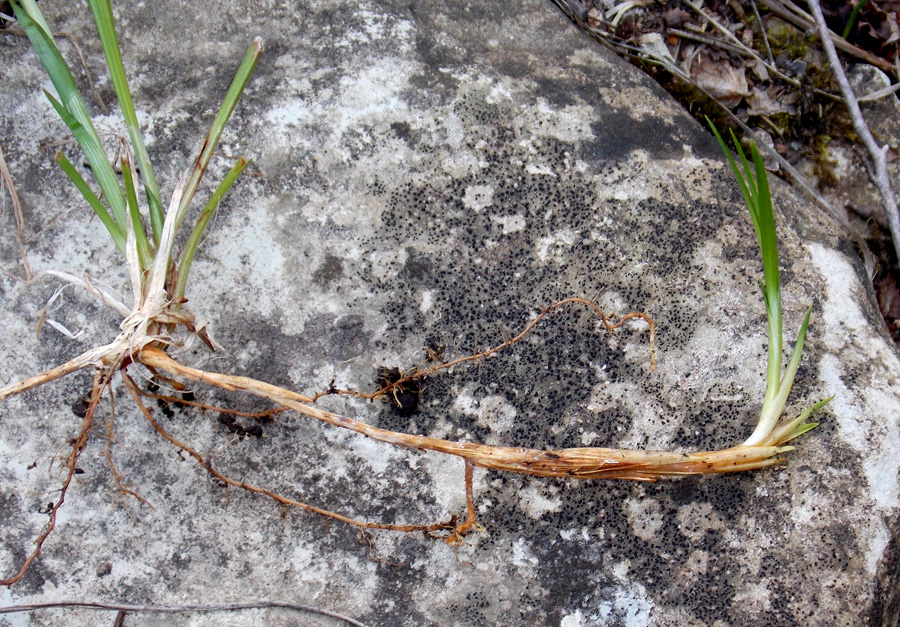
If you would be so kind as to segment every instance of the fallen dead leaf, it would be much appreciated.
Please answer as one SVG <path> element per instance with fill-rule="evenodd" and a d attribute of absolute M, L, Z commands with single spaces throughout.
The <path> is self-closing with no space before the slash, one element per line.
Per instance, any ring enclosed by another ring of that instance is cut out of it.
<path fill-rule="evenodd" d="M 733 108 L 739 104 L 742 98 L 749 97 L 750 92 L 744 68 L 737 69 L 724 59 L 713 60 L 708 54 L 704 53 L 698 56 L 691 68 L 691 77 L 714 98 L 718 100 L 726 107 Z"/>
<path fill-rule="evenodd" d="M 796 107 L 775 97 L 767 90 L 755 86 L 745 100 L 748 106 L 747 115 L 752 116 L 756 116 L 771 115 L 779 113 L 788 113 L 792 114 L 796 112 Z"/>

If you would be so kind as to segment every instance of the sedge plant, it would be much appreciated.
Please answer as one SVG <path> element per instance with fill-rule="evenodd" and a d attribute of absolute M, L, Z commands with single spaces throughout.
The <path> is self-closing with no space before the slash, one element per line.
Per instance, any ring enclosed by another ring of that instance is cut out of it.
<path fill-rule="evenodd" d="M 765 165 L 755 144 L 751 144 L 752 166 L 732 130 L 731 137 L 740 158 L 740 167 L 735 160 L 718 130 L 707 117 L 708 123 L 725 155 L 738 183 L 751 218 L 763 261 L 764 277 L 759 283 L 766 307 L 768 334 L 767 385 L 759 420 L 754 431 L 743 445 L 750 446 L 774 440 L 786 442 L 816 427 L 819 423 L 806 423 L 807 418 L 830 401 L 831 397 L 823 399 L 784 424 L 778 425 L 798 370 L 812 310 L 812 305 L 806 311 L 788 364 L 782 375 L 783 349 L 783 318 L 778 250 L 772 201 Z"/>
<path fill-rule="evenodd" d="M 228 190 L 248 164 L 246 159 L 238 159 L 213 193 L 196 218 L 186 244 L 180 254 L 174 254 L 175 237 L 187 215 L 226 124 L 262 52 L 262 40 L 253 40 L 240 66 L 195 160 L 177 183 L 168 210 L 163 210 L 160 191 L 142 135 L 127 79 L 117 38 L 110 0 L 88 0 L 96 24 L 110 74 L 128 134 L 127 140 L 121 139 L 121 183 L 109 160 L 71 73 L 35 0 L 22 0 L 13 3 L 15 16 L 26 33 L 54 87 L 56 95 L 44 92 L 56 112 L 72 133 L 86 159 L 101 194 L 97 195 L 62 151 L 57 153 L 56 160 L 104 225 L 120 254 L 126 258 L 136 302 L 156 302 L 165 292 L 166 307 L 177 311 L 184 295 L 191 263 L 210 219 Z M 139 183 L 142 188 L 145 211 L 141 210 Z"/>
<path fill-rule="evenodd" d="M 128 134 L 123 143 L 120 182 L 49 27 L 34 0 L 13 2 L 14 11 L 50 77 L 56 93 L 46 95 L 75 138 L 90 166 L 99 195 L 66 157 L 59 153 L 56 160 L 109 232 L 114 246 L 123 257 L 133 294 L 129 303 L 94 286 L 90 281 L 61 272 L 48 273 L 81 286 L 122 315 L 121 331 L 112 343 L 92 349 L 58 367 L 0 389 L 0 401 L 75 371 L 92 367 L 95 373 L 89 404 L 67 462 L 68 473 L 48 514 L 51 519 L 37 538 L 36 547 L 17 575 L 0 581 L 5 586 L 20 580 L 52 530 L 75 473 L 75 464 L 90 434 L 94 414 L 105 392 L 112 394 L 112 378 L 118 373 L 142 414 L 163 438 L 197 461 L 203 469 L 224 483 L 268 497 L 284 505 L 296 507 L 364 528 L 400 531 L 444 531 L 447 542 L 459 542 L 468 531 L 477 528 L 471 475 L 476 467 L 542 476 L 587 479 L 623 479 L 648 481 L 685 475 L 725 473 L 763 468 L 781 462 L 779 455 L 793 448 L 784 444 L 816 426 L 805 420 L 829 400 L 820 401 L 791 420 L 780 420 L 796 374 L 810 315 L 808 310 L 786 372 L 781 376 L 782 316 L 775 227 L 766 173 L 754 148 L 753 169 L 741 151 L 742 171 L 725 149 L 748 204 L 763 257 L 765 301 L 769 323 L 769 354 L 768 385 L 758 426 L 747 442 L 727 449 L 694 453 L 596 448 L 575 448 L 551 450 L 490 446 L 474 442 L 460 442 L 387 430 L 319 408 L 315 402 L 325 394 L 351 394 L 368 399 L 396 394 L 412 381 L 472 360 L 483 359 L 518 342 L 549 314 L 562 306 L 577 304 L 593 309 L 609 332 L 636 317 L 650 325 L 651 369 L 653 364 L 654 321 L 644 312 L 619 317 L 608 316 L 593 302 L 573 297 L 546 307 L 519 334 L 486 351 L 410 371 L 371 395 L 332 387 L 325 393 L 308 396 L 250 378 L 202 370 L 177 361 L 178 350 L 193 338 L 203 339 L 213 350 L 215 345 L 185 306 L 184 297 L 192 261 L 204 233 L 221 200 L 248 163 L 241 159 L 232 167 L 200 211 L 191 213 L 190 207 L 223 130 L 263 50 L 260 40 L 253 40 L 195 160 L 177 182 L 166 209 L 141 135 L 116 36 L 110 0 L 89 0 Z M 392 445 L 443 453 L 463 459 L 467 512 L 462 523 L 453 515 L 447 521 L 426 525 L 358 521 L 227 476 L 215 469 L 210 458 L 166 432 L 141 399 L 146 396 L 128 372 L 138 365 L 172 383 L 185 380 L 262 397 L 276 405 Z M 186 221 L 193 224 L 181 253 L 175 252 L 175 237 Z"/>

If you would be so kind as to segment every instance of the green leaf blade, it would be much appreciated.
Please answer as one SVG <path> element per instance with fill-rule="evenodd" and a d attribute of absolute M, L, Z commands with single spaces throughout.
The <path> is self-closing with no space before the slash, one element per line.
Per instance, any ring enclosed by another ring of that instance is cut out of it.
<path fill-rule="evenodd" d="M 125 155 L 122 159 L 122 170 L 126 193 L 126 197 L 129 214 L 129 230 L 135 238 L 139 263 L 142 270 L 149 268 L 153 260 L 153 255 L 142 223 L 138 205 L 137 194 L 132 166 L 129 158 Z"/>
<path fill-rule="evenodd" d="M 60 166 L 92 208 L 106 228 L 123 257 L 125 256 L 125 233 L 108 212 L 100 200 L 92 190 L 74 166 L 65 156 L 62 152 L 57 152 L 56 159 Z"/>
<path fill-rule="evenodd" d="M 195 161 L 193 170 L 185 186 L 183 195 L 177 211 L 176 228 L 182 221 L 205 172 L 223 131 L 263 51 L 262 39 L 256 37 L 252 42 L 244 57 L 224 99 L 215 119 L 205 139 L 199 155 Z"/>
<path fill-rule="evenodd" d="M 83 150 L 94 175 L 110 208 L 112 215 L 122 227 L 125 223 L 125 200 L 118 185 L 118 181 L 106 155 L 71 73 L 52 37 L 43 16 L 35 3 L 31 1 L 13 5 L 16 17 L 29 39 L 56 90 L 59 100 L 50 99 L 58 113 L 63 109 L 68 115 L 65 123 L 75 132 L 70 120 L 74 119 L 82 127 L 75 139 Z"/>
<path fill-rule="evenodd" d="M 155 244 L 158 244 L 164 218 L 159 188 L 143 138 L 126 75 L 119 45 L 115 30 L 115 23 L 110 0 L 88 0 L 97 26 L 112 81 L 126 125 L 136 164 L 143 184 L 148 206 L 151 228 Z"/>
<path fill-rule="evenodd" d="M 180 259 L 178 272 L 173 297 L 177 302 L 184 296 L 191 265 L 194 257 L 210 220 L 227 192 L 250 162 L 241 157 L 220 183 L 205 206 L 193 228 Z"/>

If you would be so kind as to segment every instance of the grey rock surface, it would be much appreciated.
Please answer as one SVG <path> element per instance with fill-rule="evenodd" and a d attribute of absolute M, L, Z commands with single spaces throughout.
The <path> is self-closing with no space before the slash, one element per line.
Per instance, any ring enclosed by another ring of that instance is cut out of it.
<path fill-rule="evenodd" d="M 182 360 L 311 393 L 336 385 L 372 391 L 379 366 L 407 368 L 423 361 L 423 345 L 445 345 L 448 357 L 487 347 L 520 330 L 540 309 L 565 296 L 593 297 L 610 312 L 646 311 L 659 322 L 658 370 L 650 372 L 646 328 L 637 322 L 608 336 L 590 314 L 575 307 L 548 318 L 532 336 L 497 357 L 428 380 L 417 413 L 401 418 L 386 405 L 329 396 L 321 405 L 383 427 L 455 439 L 538 447 L 592 446 L 703 451 L 738 444 L 753 430 L 765 387 L 765 313 L 756 282 L 762 271 L 749 217 L 713 140 L 653 83 L 582 36 L 548 3 L 370 2 L 291 3 L 200 1 L 116 4 L 126 65 L 165 195 L 201 139 L 252 36 L 263 35 L 268 47 L 211 168 L 215 179 L 227 170 L 232 155 L 251 156 L 256 163 L 228 197 L 194 267 L 189 303 L 227 351 L 184 354 Z M 792 339 L 808 303 L 814 303 L 813 325 L 790 406 L 796 411 L 832 393 L 835 398 L 781 469 L 649 484 L 550 480 L 475 470 L 475 494 L 482 534 L 471 534 L 459 549 L 418 535 L 358 530 L 220 486 L 158 436 L 117 383 L 112 457 L 125 482 L 156 508 L 121 497 L 104 453 L 109 423 L 97 425 L 55 532 L 22 583 L 0 591 L 0 604 L 66 599 L 171 604 L 269 599 L 309 603 L 376 625 L 877 625 L 897 622 L 898 354 L 882 326 L 855 253 L 827 219 L 779 183 L 774 183 L 782 258 L 787 335 Z M 227 474 L 350 516 L 389 522 L 436 522 L 464 509 L 462 461 L 390 447 L 307 419 L 282 415 L 263 426 L 265 438 L 234 440 L 211 412 L 179 408 L 159 418 L 172 433 L 206 454 Z M 116 289 L 126 283 L 113 247 L 42 146 L 68 137 L 39 90 L 48 83 L 24 38 L 0 39 L 0 137 L 25 208 L 32 268 L 86 272 Z M 70 407 L 90 388 L 87 372 L 10 400 L 0 407 L 0 567 L 5 576 L 18 568 L 43 524 L 77 420 Z M 79 336 L 73 340 L 46 326 L 38 339 L 34 327 L 59 281 L 18 282 L 0 276 L 1 385 L 38 372 L 115 336 L 118 320 L 83 293 L 67 288 L 48 316 Z M 328 625 L 334 620 L 272 609 L 209 615 L 128 615 L 127 625 Z M 114 101 L 90 18 L 81 6 L 41 1 L 51 23 L 79 42 L 102 100 Z M 0 624 L 87 625 L 113 618 L 73 610 L 0 617 Z M 199 399 L 244 410 L 262 410 L 260 402 L 198 387 Z M 3 209 L 2 267 L 18 272 L 11 219 Z M 97 121 L 113 141 L 123 122 L 96 109 Z"/>

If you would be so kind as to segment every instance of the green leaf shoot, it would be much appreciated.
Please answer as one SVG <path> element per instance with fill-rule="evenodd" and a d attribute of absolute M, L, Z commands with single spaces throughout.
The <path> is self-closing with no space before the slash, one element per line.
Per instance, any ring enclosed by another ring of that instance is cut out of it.
<path fill-rule="evenodd" d="M 149 268 L 153 259 L 153 254 L 142 224 L 138 205 L 137 194 L 132 166 L 128 156 L 123 156 L 121 160 L 123 177 L 126 193 L 127 204 L 129 212 L 129 230 L 135 237 L 139 263 L 142 270 Z"/>
<path fill-rule="evenodd" d="M 261 39 L 257 37 L 252 42 L 235 76 L 201 148 L 200 152 L 194 163 L 193 170 L 185 185 L 181 201 L 177 210 L 175 226 L 177 230 L 183 220 L 206 169 L 223 131 L 262 53 L 263 48 Z"/>
<path fill-rule="evenodd" d="M 59 50 L 41 13 L 33 0 L 13 4 L 15 15 L 29 39 L 57 92 L 58 100 L 48 95 L 54 107 L 72 131 L 79 145 L 82 149 L 114 218 L 123 229 L 126 222 L 126 204 L 114 171 L 108 159 L 69 69 Z"/>
<path fill-rule="evenodd" d="M 777 241 L 773 207 L 767 173 L 761 156 L 755 145 L 751 145 L 752 166 L 735 135 L 731 133 L 741 163 L 739 167 L 722 137 L 710 120 L 706 119 L 724 152 L 740 188 L 750 215 L 762 257 L 764 278 L 760 283 L 767 312 L 768 346 L 767 384 L 758 425 L 744 445 L 758 445 L 764 442 L 784 442 L 794 438 L 814 427 L 813 423 L 803 424 L 806 418 L 830 400 L 822 401 L 800 415 L 804 418 L 797 423 L 795 419 L 776 429 L 790 393 L 799 365 L 812 310 L 812 305 L 806 310 L 791 357 L 783 375 L 781 371 L 783 356 L 783 317 Z M 784 439 L 772 440 L 773 433 L 779 433 Z"/>
<path fill-rule="evenodd" d="M 186 245 L 181 255 L 173 296 L 177 303 L 184 295 L 190 269 L 193 259 L 210 220 L 224 196 L 245 168 L 250 162 L 242 158 L 238 160 L 218 186 L 205 206 L 193 228 Z"/>
<path fill-rule="evenodd" d="M 128 132 L 128 138 L 122 159 L 121 183 L 109 160 L 68 67 L 53 39 L 50 28 L 34 0 L 23 0 L 12 3 L 17 18 L 27 34 L 58 95 L 45 91 L 45 95 L 62 120 L 70 129 L 83 152 L 100 188 L 100 195 L 96 194 L 69 160 L 61 152 L 57 156 L 57 162 L 101 220 L 123 257 L 134 254 L 142 273 L 157 265 L 157 256 L 161 256 L 159 272 L 161 286 L 164 281 L 166 292 L 177 301 L 183 297 L 190 267 L 208 223 L 228 190 L 249 162 L 240 159 L 217 188 L 197 219 L 180 260 L 170 259 L 175 234 L 183 221 L 224 129 L 263 51 L 262 40 L 256 37 L 251 43 L 193 165 L 177 184 L 175 198 L 167 213 L 163 211 L 159 189 L 144 141 L 125 72 L 110 0 L 87 0 L 97 26 L 109 70 Z M 140 183 L 145 193 L 152 241 L 147 235 L 138 195 Z M 159 249 L 167 227 L 166 249 Z M 177 272 L 167 268 L 177 263 Z M 132 278 L 143 285 L 145 279 Z"/>
<path fill-rule="evenodd" d="M 126 125 L 137 168 L 144 185 L 148 206 L 151 228 L 155 245 L 158 245 L 164 217 L 158 184 L 144 142 L 127 79 L 115 30 L 115 24 L 110 0 L 88 0 L 97 26 L 112 81 Z"/>

